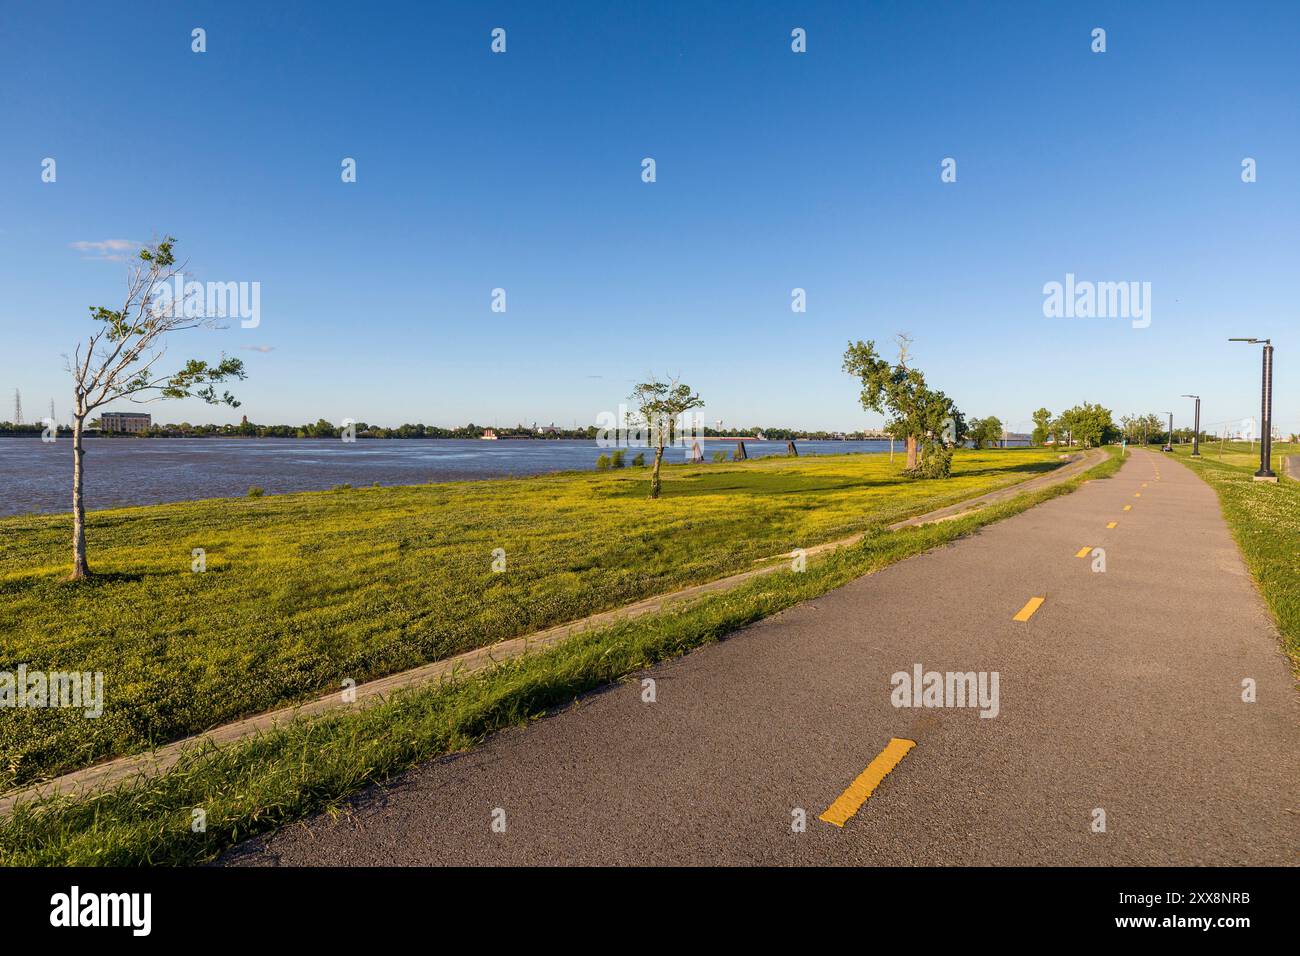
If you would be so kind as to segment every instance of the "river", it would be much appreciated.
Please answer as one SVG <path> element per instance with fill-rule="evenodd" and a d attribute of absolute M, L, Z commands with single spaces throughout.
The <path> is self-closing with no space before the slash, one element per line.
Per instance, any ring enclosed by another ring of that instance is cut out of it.
<path fill-rule="evenodd" d="M 86 507 L 95 509 L 245 495 L 251 485 L 263 488 L 266 494 L 328 489 L 340 485 L 398 485 L 532 475 L 571 470 L 593 470 L 598 456 L 608 452 L 593 441 L 538 440 L 362 439 L 350 443 L 335 439 L 168 439 L 86 438 Z M 45 443 L 35 437 L 0 437 L 0 515 L 70 511 L 71 439 Z M 796 442 L 800 455 L 887 452 L 889 441 L 808 441 Z M 751 458 L 787 454 L 785 441 L 745 441 Z M 716 451 L 733 452 L 735 441 L 711 440 L 702 443 L 706 460 Z M 684 461 L 683 449 L 669 449 L 665 461 Z M 626 452 L 629 465 L 638 449 Z"/>

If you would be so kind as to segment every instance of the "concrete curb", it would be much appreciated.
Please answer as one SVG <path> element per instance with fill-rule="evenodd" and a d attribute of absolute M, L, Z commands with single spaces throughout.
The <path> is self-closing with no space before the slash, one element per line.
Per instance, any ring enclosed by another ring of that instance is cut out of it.
<path fill-rule="evenodd" d="M 183 753 L 196 746 L 230 744 L 298 719 L 382 701 L 395 692 L 481 671 L 501 662 L 553 646 L 574 635 L 685 604 L 709 595 L 734 588 L 754 578 L 786 568 L 789 555 L 777 555 L 761 567 L 653 597 L 531 634 L 507 640 L 355 686 L 355 702 L 345 702 L 340 692 L 236 721 L 162 746 L 148 752 L 113 759 L 36 784 L 0 795 L 0 814 L 10 813 L 16 804 L 57 795 L 85 794 L 110 788 L 131 780 L 162 773 L 177 763 Z M 1101 462 L 1106 453 L 1099 449 L 1084 453 L 1052 472 L 887 526 L 890 531 L 960 518 L 987 506 L 1042 487 L 1063 483 Z M 858 543 L 866 534 L 862 533 L 805 549 L 810 558 Z"/>

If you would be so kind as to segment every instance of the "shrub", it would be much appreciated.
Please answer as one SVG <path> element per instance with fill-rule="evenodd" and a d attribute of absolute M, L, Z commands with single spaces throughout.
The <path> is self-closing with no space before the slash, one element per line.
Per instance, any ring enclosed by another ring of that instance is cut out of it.
<path fill-rule="evenodd" d="M 596 464 L 596 470 L 601 471 L 609 470 L 611 466 L 611 461 L 610 456 L 603 454 L 598 457 Z"/>
<path fill-rule="evenodd" d="M 258 498 L 262 497 L 264 493 L 264 489 L 258 486 L 250 486 L 247 493 L 247 497 L 252 498 Z"/>
<path fill-rule="evenodd" d="M 712 455 L 712 460 L 716 463 L 721 463 L 725 461 L 727 456 L 726 452 L 722 451 L 715 451 Z"/>
<path fill-rule="evenodd" d="M 621 468 L 625 467 L 624 457 L 626 452 L 622 449 L 618 449 L 613 452 L 610 461 L 610 466 L 613 468 Z"/>
<path fill-rule="evenodd" d="M 926 443 L 922 449 L 922 460 L 916 468 L 904 470 L 903 474 L 911 478 L 941 479 L 950 477 L 953 453 L 952 449 L 938 443 Z"/>
<path fill-rule="evenodd" d="M 637 467 L 645 467 L 645 453 L 638 453 L 634 458 L 632 464 Z"/>

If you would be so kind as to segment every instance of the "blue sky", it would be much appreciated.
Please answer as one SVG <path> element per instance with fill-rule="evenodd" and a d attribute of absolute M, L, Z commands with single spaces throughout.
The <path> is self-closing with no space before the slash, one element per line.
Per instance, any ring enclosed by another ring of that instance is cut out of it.
<path fill-rule="evenodd" d="M 1033 409 L 1098 400 L 1116 411 L 1191 412 L 1183 392 L 1202 394 L 1206 424 L 1257 414 L 1259 348 L 1226 344 L 1228 335 L 1272 336 L 1278 348 L 1275 419 L 1284 430 L 1300 430 L 1299 272 L 1300 4 L 380 3 L 332 4 L 182 3 L 133 14 L 108 4 L 7 3 L 0 13 L 0 325 L 0 418 L 10 417 L 13 387 L 21 387 L 27 419 L 68 408 L 70 387 L 61 356 L 91 329 L 85 308 L 119 296 L 126 265 L 72 245 L 175 234 L 196 279 L 262 283 L 261 326 L 178 335 L 172 357 L 240 355 L 250 376 L 236 391 L 252 421 L 592 422 L 649 372 L 678 374 L 704 395 L 710 420 L 845 429 L 877 424 L 839 367 L 846 340 L 912 334 L 914 361 L 968 413 L 1024 425 Z M 1045 319 L 1042 286 L 1065 278 L 1152 283 L 1151 327 L 1135 330 L 1127 319 Z M 180 401 L 150 407 L 157 420 L 227 421 L 231 411 Z M 357 183 L 340 182 L 342 157 L 357 159 Z M 507 53 L 490 53 L 492 28 L 507 29 Z M 57 159 L 57 183 L 41 183 L 42 158 Z M 807 30 L 807 54 L 790 51 L 792 28 Z M 1090 52 L 1092 28 L 1107 29 L 1107 52 Z M 793 287 L 807 289 L 807 313 L 790 311 Z M 957 159 L 957 182 L 939 182 L 944 157 Z M 192 28 L 207 30 L 207 53 L 191 53 Z M 1241 182 L 1242 158 L 1257 160 L 1258 182 Z M 492 288 L 507 290 L 507 312 L 490 311 Z M 642 157 L 656 159 L 657 182 L 641 182 Z"/>

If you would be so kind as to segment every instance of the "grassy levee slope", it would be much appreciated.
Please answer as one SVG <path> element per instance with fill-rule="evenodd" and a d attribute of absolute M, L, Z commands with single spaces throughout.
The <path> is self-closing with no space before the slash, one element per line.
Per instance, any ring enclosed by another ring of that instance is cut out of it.
<path fill-rule="evenodd" d="M 1200 460 L 1190 458 L 1190 445 L 1175 446 L 1175 454 L 1217 492 L 1222 510 L 1248 566 L 1278 624 L 1286 650 L 1296 668 L 1300 671 L 1300 481 L 1281 478 L 1278 483 L 1256 482 L 1252 477 L 1259 465 L 1259 452 L 1245 443 L 1202 444 Z M 1274 472 L 1281 473 L 1276 460 L 1282 455 L 1300 454 L 1300 446 L 1275 443 Z"/>
<path fill-rule="evenodd" d="M 885 524 L 1049 471 L 1058 463 L 1042 449 L 958 453 L 950 481 L 908 481 L 886 455 L 823 456 L 668 468 L 663 499 L 648 502 L 645 469 L 391 488 L 365 488 L 100 511 L 88 516 L 92 581 L 68 583 L 69 520 L 66 516 L 25 516 L 0 520 L 0 670 L 103 672 L 106 709 L 97 720 L 68 709 L 7 709 L 0 723 L 0 790 L 42 779 L 112 756 L 132 753 L 357 681 L 370 679 L 754 566 L 754 561 Z M 191 572 L 192 550 L 206 552 L 206 572 Z M 493 551 L 505 551 L 506 572 L 493 573 Z"/>
<path fill-rule="evenodd" d="M 314 719 L 301 719 L 230 746 L 192 748 L 167 772 L 130 782 L 101 793 L 20 803 L 11 815 L 0 819 L 0 865 L 102 865 L 187 864 L 209 860 L 239 841 L 333 806 L 366 786 L 382 782 L 422 760 L 468 748 L 492 732 L 533 719 L 593 689 L 722 638 L 752 622 L 903 559 L 941 545 L 1077 487 L 1082 481 L 1112 475 L 1122 464 L 1114 454 L 1084 474 L 1060 484 L 1031 490 L 957 519 L 892 532 L 872 530 L 858 543 L 809 562 L 803 574 L 786 568 L 678 608 L 577 635 L 552 648 L 447 682 L 403 691 L 364 709 L 334 711 Z M 190 824 L 194 808 L 204 809 L 207 827 L 197 834 Z"/>

